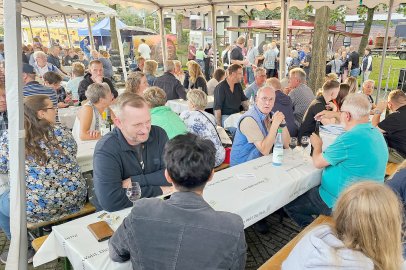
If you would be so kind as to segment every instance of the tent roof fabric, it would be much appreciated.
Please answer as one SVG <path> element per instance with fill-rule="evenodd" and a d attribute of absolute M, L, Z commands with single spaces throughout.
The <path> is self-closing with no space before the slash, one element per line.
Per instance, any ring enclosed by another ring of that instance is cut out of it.
<path fill-rule="evenodd" d="M 281 8 L 281 0 L 271 0 L 267 1 L 255 0 L 182 0 L 167 0 L 163 1 L 157 0 L 107 0 L 111 4 L 117 4 L 133 6 L 137 8 L 153 9 L 157 9 L 161 8 L 165 9 L 184 10 L 195 10 L 197 9 L 210 11 L 211 5 L 215 5 L 218 10 L 227 11 L 238 11 L 242 9 L 250 10 L 254 8 L 260 10 L 266 8 L 270 9 Z M 333 9 L 341 6 L 345 6 L 348 8 L 356 9 L 361 1 L 363 5 L 370 7 L 374 7 L 381 3 L 388 3 L 388 0 L 334 0 L 329 1 L 317 0 L 290 0 L 290 7 L 295 6 L 301 9 L 305 8 L 308 4 L 312 5 L 316 9 L 322 6 L 328 6 Z M 394 0 L 394 7 L 397 8 L 405 0 Z"/>
<path fill-rule="evenodd" d="M 110 17 L 107 17 L 92 27 L 92 32 L 93 36 L 110 36 Z M 149 29 L 141 27 L 133 26 L 128 26 L 120 20 L 116 19 L 118 26 L 119 29 L 121 30 L 133 32 L 137 32 L 139 34 L 156 34 L 155 32 Z M 78 32 L 79 36 L 87 36 L 89 35 L 87 27 L 82 27 L 84 28 L 78 29 Z"/>
<path fill-rule="evenodd" d="M 39 18 L 43 19 L 43 17 L 60 17 L 65 14 L 67 16 L 82 16 L 86 14 L 103 14 L 107 16 L 116 16 L 116 11 L 102 4 L 96 2 L 92 0 L 21 0 L 22 16 L 33 18 L 31 19 Z M 4 1 L 10 1 L 8 0 L 0 0 L 0 14 L 1 20 L 0 24 L 2 24 L 4 11 Z"/>
<path fill-rule="evenodd" d="M 106 17 L 98 23 L 92 27 L 92 32 L 93 36 L 110 36 L 110 18 L 108 17 Z M 87 36 L 89 35 L 88 30 L 88 28 L 81 28 L 83 29 L 79 29 L 78 32 L 79 36 Z M 122 29 L 127 27 L 128 26 L 118 19 L 117 20 L 118 27 L 120 30 Z"/>

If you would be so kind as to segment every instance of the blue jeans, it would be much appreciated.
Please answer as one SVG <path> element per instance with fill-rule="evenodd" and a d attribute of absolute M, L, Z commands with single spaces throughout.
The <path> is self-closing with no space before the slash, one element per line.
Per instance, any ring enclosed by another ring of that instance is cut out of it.
<path fill-rule="evenodd" d="M 9 191 L 7 191 L 0 195 L 0 227 L 6 235 L 9 240 L 11 239 L 10 226 L 10 202 Z"/>
<path fill-rule="evenodd" d="M 253 83 L 255 79 L 254 76 L 254 72 L 252 68 L 253 67 L 248 67 L 246 68 L 247 74 L 248 83 L 249 85 Z"/>
<path fill-rule="evenodd" d="M 196 61 L 199 65 L 201 69 L 201 70 L 204 74 L 205 68 L 204 60 L 198 59 Z"/>
<path fill-rule="evenodd" d="M 330 216 L 332 209 L 327 206 L 322 199 L 319 194 L 319 186 L 317 186 L 300 196 L 290 203 L 283 208 L 290 218 L 298 224 L 302 228 L 310 224 L 314 220 L 313 215 L 321 215 L 319 214 Z"/>
<path fill-rule="evenodd" d="M 360 72 L 360 69 L 359 68 L 355 68 L 350 71 L 350 76 L 354 77 L 358 77 Z"/>

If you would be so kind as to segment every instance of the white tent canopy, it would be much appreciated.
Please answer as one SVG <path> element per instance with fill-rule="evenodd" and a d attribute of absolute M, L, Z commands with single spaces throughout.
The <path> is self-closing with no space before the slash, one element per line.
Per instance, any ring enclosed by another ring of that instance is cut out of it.
<path fill-rule="evenodd" d="M 238 11 L 242 9 L 248 10 L 255 9 L 261 10 L 265 8 L 272 9 L 281 8 L 282 0 L 272 0 L 268 1 L 248 0 L 243 1 L 239 0 L 167 0 L 163 1 L 153 0 L 108 0 L 109 3 L 116 3 L 116 4 L 133 6 L 137 8 L 152 9 L 168 9 L 181 10 L 186 9 L 188 10 L 199 9 L 203 11 L 209 11 L 212 5 L 216 6 L 216 11 L 225 10 Z M 356 9 L 361 4 L 370 7 L 374 7 L 381 3 L 388 4 L 389 0 L 332 0 L 328 1 L 314 0 L 289 0 L 289 8 L 294 6 L 302 9 L 309 5 L 316 9 L 317 9 L 323 6 L 329 6 L 332 10 L 340 6 L 345 6 L 350 9 Z M 399 0 L 394 0 L 394 6 L 395 8 L 405 1 Z"/>
<path fill-rule="evenodd" d="M 87 14 L 103 14 L 107 16 L 116 16 L 116 11 L 108 7 L 96 2 L 92 0 L 26 0 L 21 1 L 21 15 L 33 19 L 37 18 L 42 19 L 45 17 L 59 17 L 63 15 L 70 16 L 83 16 Z M 0 12 L 2 18 L 4 13 L 4 2 L 9 0 L 0 0 Z M 3 23 L 3 17 L 0 22 Z"/>
<path fill-rule="evenodd" d="M 18 269 L 22 270 L 27 269 L 27 242 L 25 189 L 24 143 L 25 135 L 23 119 L 22 91 L 15 91 L 15 89 L 22 89 L 22 78 L 21 73 L 22 69 L 21 48 L 21 17 L 27 18 L 29 23 L 31 19 L 45 19 L 45 23 L 48 29 L 48 23 L 46 18 L 59 17 L 63 17 L 67 29 L 68 28 L 66 16 L 87 16 L 89 19 L 89 14 L 101 14 L 109 16 L 116 16 L 115 10 L 90 0 L 0 0 L 0 24 L 4 25 L 5 35 L 4 40 L 5 53 L 10 61 L 5 62 L 6 89 L 7 101 L 7 109 L 9 117 L 9 126 L 10 138 L 9 142 L 10 154 L 10 170 L 9 174 L 10 180 L 10 226 L 12 236 L 6 268 L 11 270 Z"/>
<path fill-rule="evenodd" d="M 10 173 L 11 185 L 10 196 L 11 204 L 10 215 L 12 237 L 9 256 L 6 268 L 12 270 L 17 269 L 22 270 L 27 269 L 26 246 L 27 242 L 25 220 L 25 186 L 24 145 L 25 133 L 23 119 L 22 91 L 14 91 L 22 88 L 21 31 L 21 15 L 31 18 L 36 18 L 68 15 L 103 14 L 110 16 L 116 16 L 115 11 L 104 6 L 95 3 L 91 0 L 0 0 L 0 16 L 0 23 L 3 23 L 3 16 L 7 19 L 4 23 L 5 35 L 5 54 L 10 61 L 6 61 L 5 73 L 6 79 L 7 110 L 9 115 L 10 149 Z M 361 4 L 372 7 L 380 3 L 389 3 L 391 7 L 387 21 L 390 21 L 390 13 L 405 0 L 333 0 L 329 1 L 315 0 L 281 0 L 263 1 L 251 0 L 245 1 L 235 0 L 118 0 L 109 0 L 110 3 L 116 3 L 133 5 L 139 8 L 154 9 L 159 9 L 162 24 L 163 20 L 162 9 L 205 9 L 213 13 L 224 8 L 238 10 L 242 9 L 249 10 L 253 8 L 261 9 L 266 8 L 272 9 L 278 7 L 285 3 L 283 15 L 286 19 L 288 8 L 294 6 L 302 8 L 309 4 L 316 8 L 326 5 L 333 8 L 344 5 L 350 8 L 355 8 Z M 388 25 L 387 25 L 384 45 L 387 45 Z M 383 62 L 382 60 L 380 75 L 382 78 Z M 286 39 L 280 43 L 282 47 L 286 44 Z M 161 37 L 165 35 L 161 26 Z M 282 26 L 286 29 L 287 19 Z M 385 57 L 385 49 L 384 47 L 383 61 Z M 285 39 L 285 35 L 280 35 Z"/>

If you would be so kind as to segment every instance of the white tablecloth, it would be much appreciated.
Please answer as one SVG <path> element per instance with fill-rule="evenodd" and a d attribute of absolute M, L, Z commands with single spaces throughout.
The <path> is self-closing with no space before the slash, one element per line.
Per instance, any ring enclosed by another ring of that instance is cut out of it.
<path fill-rule="evenodd" d="M 322 140 L 323 141 L 322 150 L 323 151 L 335 141 L 338 136 L 339 135 L 331 134 L 326 132 L 320 131 L 320 137 Z"/>
<path fill-rule="evenodd" d="M 85 172 L 93 170 L 93 155 L 95 147 L 97 140 L 93 140 L 91 141 L 85 141 L 78 143 L 77 161 L 81 169 L 82 173 Z"/>
<path fill-rule="evenodd" d="M 71 106 L 67 108 L 59 108 L 58 111 L 58 115 L 60 123 L 66 126 L 71 129 L 72 129 L 76 118 L 76 115 L 78 111 L 81 107 L 77 106 Z"/>
<path fill-rule="evenodd" d="M 243 114 L 241 113 L 237 113 L 230 115 L 224 122 L 224 128 L 227 128 L 232 127 L 237 128 L 237 125 L 240 118 Z"/>
<path fill-rule="evenodd" d="M 204 193 L 205 200 L 216 210 L 228 211 L 240 215 L 244 222 L 244 226 L 247 227 L 270 214 L 320 183 L 321 171 L 314 168 L 308 159 L 304 163 L 302 158 L 285 158 L 283 165 L 278 167 L 272 166 L 272 156 L 266 156 L 231 168 L 216 172 L 212 181 L 207 184 Z M 109 258 L 108 251 L 108 241 L 98 243 L 87 228 L 89 224 L 99 221 L 98 216 L 102 213 L 100 212 L 54 227 L 52 232 L 34 257 L 34 267 L 56 259 L 58 257 L 68 257 L 74 268 L 84 270 L 94 269 L 95 270 L 132 269 L 130 261 L 122 264 L 112 262 Z M 129 212 L 130 208 L 115 212 L 121 219 L 111 228 L 115 230 Z M 296 157 L 302 156 L 295 153 Z"/>
<path fill-rule="evenodd" d="M 167 101 L 166 106 L 170 107 L 175 113 L 179 114 L 183 112 L 188 110 L 188 105 L 186 100 L 180 99 L 173 99 L 175 100 L 171 100 Z M 206 110 L 207 109 L 213 108 L 214 100 L 214 96 L 207 96 L 207 100 L 208 102 L 206 106 Z"/>

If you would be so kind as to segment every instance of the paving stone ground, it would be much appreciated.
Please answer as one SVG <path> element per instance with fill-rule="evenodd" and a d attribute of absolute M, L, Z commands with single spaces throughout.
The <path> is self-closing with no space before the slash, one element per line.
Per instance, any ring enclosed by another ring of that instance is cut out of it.
<path fill-rule="evenodd" d="M 248 246 L 247 257 L 246 270 L 252 270 L 256 269 L 269 259 L 274 254 L 292 239 L 301 230 L 288 218 L 284 218 L 281 224 L 279 221 L 279 215 L 273 214 L 266 218 L 266 220 L 270 228 L 270 233 L 264 235 L 257 233 L 251 226 L 245 230 L 246 241 Z M 27 269 L 44 270 L 63 270 L 63 260 L 60 259 L 39 267 L 34 268 L 31 263 Z M 0 253 L 9 248 L 9 242 L 3 233 L 0 233 Z M 4 265 L 0 265 L 0 270 L 6 269 Z"/>

